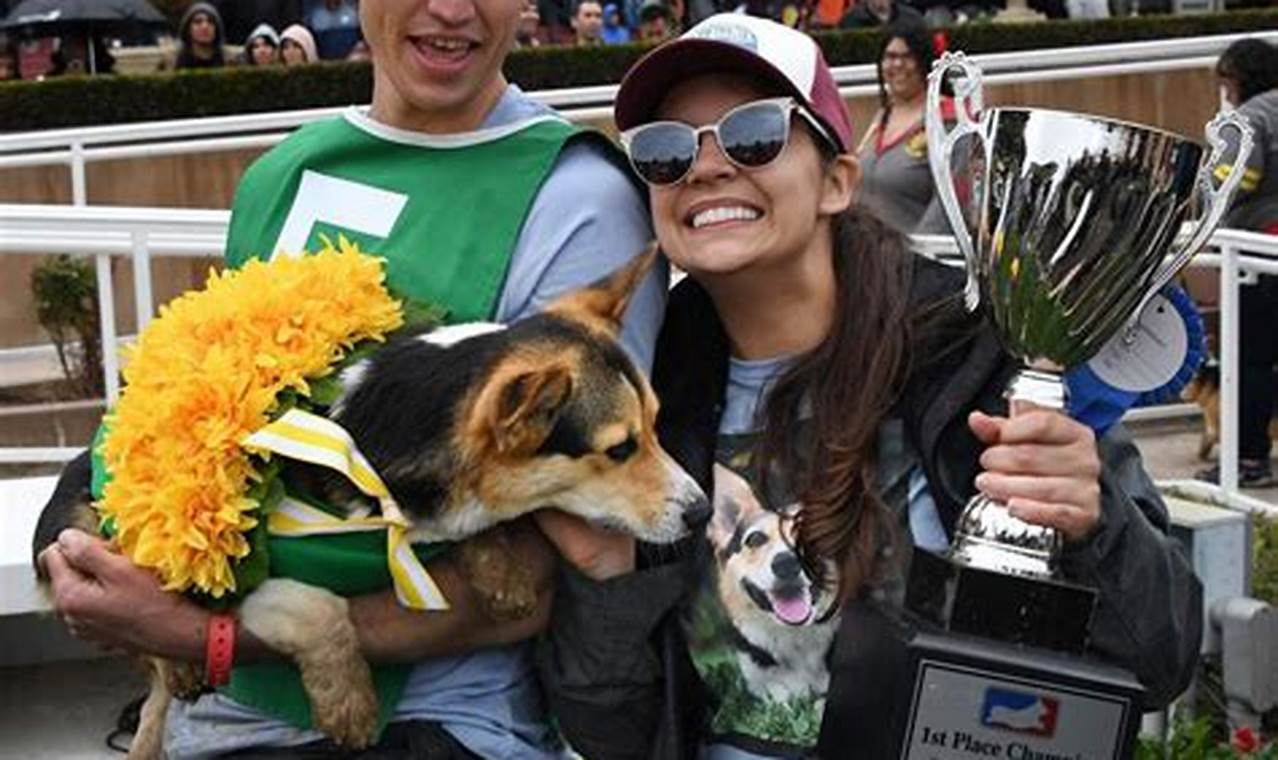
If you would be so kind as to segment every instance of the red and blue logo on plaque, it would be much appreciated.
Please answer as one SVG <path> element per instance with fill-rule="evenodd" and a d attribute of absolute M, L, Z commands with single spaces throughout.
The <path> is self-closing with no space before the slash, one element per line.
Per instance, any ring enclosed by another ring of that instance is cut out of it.
<path fill-rule="evenodd" d="M 1027 692 L 1016 691 L 997 687 L 990 687 L 986 689 L 981 714 L 981 722 L 984 726 L 1007 731 L 1046 738 L 1053 737 L 1056 727 L 1060 703 L 1057 699 Z"/>

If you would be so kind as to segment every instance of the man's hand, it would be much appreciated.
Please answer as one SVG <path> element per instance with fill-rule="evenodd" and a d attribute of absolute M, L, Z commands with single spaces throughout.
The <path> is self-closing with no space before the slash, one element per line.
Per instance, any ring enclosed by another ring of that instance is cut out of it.
<path fill-rule="evenodd" d="M 589 578 L 599 581 L 634 571 L 635 567 L 635 540 L 628 535 L 594 526 L 579 517 L 556 510 L 539 510 L 534 516 L 542 532 L 559 551 L 562 557 Z"/>
<path fill-rule="evenodd" d="M 1100 520 L 1100 462 L 1092 429 L 1062 414 L 1041 409 L 1033 409 L 1008 418 L 990 416 L 976 410 L 969 417 L 969 426 L 978 439 L 987 446 L 979 460 L 984 472 L 977 476 L 975 484 L 987 496 L 1005 503 L 1012 515 L 1029 523 L 1056 528 L 1069 543 L 1088 539 Z"/>
<path fill-rule="evenodd" d="M 111 550 L 107 542 L 76 529 L 68 529 L 59 534 L 58 541 L 42 551 L 39 560 L 49 576 L 55 611 L 75 637 L 107 647 L 186 661 L 201 662 L 204 657 L 206 629 L 210 613 L 180 595 L 164 591 L 154 574 Z"/>

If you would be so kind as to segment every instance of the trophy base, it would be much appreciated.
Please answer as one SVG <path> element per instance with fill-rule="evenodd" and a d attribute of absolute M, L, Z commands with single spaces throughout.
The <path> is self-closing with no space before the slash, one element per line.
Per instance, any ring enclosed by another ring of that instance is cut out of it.
<path fill-rule="evenodd" d="M 1011 644 L 1020 644 L 1081 655 L 1087 645 L 1087 630 L 1096 601 L 1095 590 L 1058 580 L 1010 575 L 961 564 L 916 547 L 913 555 L 906 592 L 906 607 L 943 630 L 973 635 Z"/>
<path fill-rule="evenodd" d="M 845 613 L 832 663 L 831 684 L 817 753 L 822 757 L 860 757 L 878 760 L 969 760 L 980 757 L 1016 760 L 1124 760 L 1132 755 L 1141 717 L 1142 688 L 1131 673 L 1084 658 L 941 631 L 909 614 L 903 621 L 868 607 Z"/>

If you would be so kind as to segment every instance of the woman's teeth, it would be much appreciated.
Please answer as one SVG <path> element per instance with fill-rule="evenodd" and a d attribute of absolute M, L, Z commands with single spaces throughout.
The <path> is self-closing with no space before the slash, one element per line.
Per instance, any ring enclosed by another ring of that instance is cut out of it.
<path fill-rule="evenodd" d="M 698 229 L 713 224 L 736 220 L 751 221 L 759 218 L 760 213 L 753 209 L 745 207 L 716 207 L 699 212 L 692 217 L 691 227 Z"/>

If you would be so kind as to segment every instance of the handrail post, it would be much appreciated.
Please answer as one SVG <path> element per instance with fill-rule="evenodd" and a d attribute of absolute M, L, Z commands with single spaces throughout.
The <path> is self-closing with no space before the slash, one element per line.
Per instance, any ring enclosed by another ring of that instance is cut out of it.
<path fill-rule="evenodd" d="M 1221 313 L 1220 344 L 1220 380 L 1221 398 L 1219 436 L 1219 461 L 1220 485 L 1227 500 L 1236 495 L 1238 490 L 1239 373 L 1240 305 L 1238 250 L 1234 244 L 1225 242 L 1221 246 L 1220 294 Z"/>
<path fill-rule="evenodd" d="M 112 281 L 110 255 L 103 253 L 95 255 L 95 265 L 99 305 L 100 333 L 102 345 L 102 361 L 107 405 L 113 404 L 119 396 L 119 363 Z"/>
<path fill-rule="evenodd" d="M 136 327 L 138 334 L 146 327 L 153 315 L 152 281 L 147 231 L 135 230 L 131 233 L 136 317 Z"/>
<path fill-rule="evenodd" d="M 71 160 L 70 165 L 72 189 L 72 205 L 81 206 L 87 205 L 86 161 L 83 142 L 78 140 L 71 142 Z"/>

